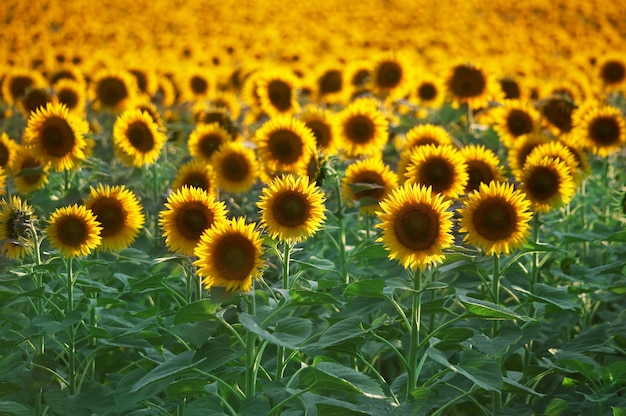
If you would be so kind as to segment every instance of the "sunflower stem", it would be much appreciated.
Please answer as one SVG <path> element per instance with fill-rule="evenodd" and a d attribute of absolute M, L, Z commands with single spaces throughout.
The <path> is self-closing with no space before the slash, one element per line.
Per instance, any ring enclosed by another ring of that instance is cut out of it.
<path fill-rule="evenodd" d="M 75 342 L 75 325 L 71 325 L 68 330 L 68 387 L 71 395 L 75 395 L 76 385 L 76 371 L 75 364 L 76 366 L 75 358 L 76 351 Z M 66 319 L 73 311 L 74 306 L 73 303 L 74 289 L 73 262 L 73 258 L 69 257 L 67 264 L 67 306 Z"/>
<path fill-rule="evenodd" d="M 159 204 L 159 200 L 158 167 L 156 162 L 151 165 L 152 175 L 152 187 L 151 185 L 155 205 L 158 206 Z M 160 228 L 159 227 L 159 216 L 155 214 L 154 219 L 154 241 L 158 241 L 159 239 Z"/>
<path fill-rule="evenodd" d="M 255 367 L 256 349 L 256 335 L 251 331 L 247 329 L 246 336 L 246 373 L 245 392 L 245 396 L 249 398 L 254 396 L 256 393 L 256 377 L 257 372 Z M 255 293 L 253 287 L 249 296 L 246 297 L 248 305 L 248 313 L 252 316 L 256 316 Z"/>
<path fill-rule="evenodd" d="M 466 131 L 468 134 L 472 134 L 473 115 L 473 111 L 469 104 L 465 102 L 467 120 L 466 121 Z"/>
<path fill-rule="evenodd" d="M 539 254 L 536 250 L 533 254 L 533 258 L 531 266 L 531 270 L 530 277 L 531 275 L 530 290 L 532 294 L 534 286 L 538 281 L 539 263 Z M 539 234 L 541 223 L 540 216 L 540 212 L 535 212 L 534 216 L 532 236 L 532 240 L 535 245 L 539 242 Z"/>
<path fill-rule="evenodd" d="M 290 263 L 291 245 L 286 239 L 283 243 L 282 268 L 282 289 L 286 291 L 290 288 L 289 276 L 290 272 Z M 277 347 L 276 368 L 276 380 L 282 379 L 284 372 L 285 366 L 284 362 L 285 356 L 285 347 L 280 346 Z"/>
<path fill-rule="evenodd" d="M 64 185 L 63 190 L 65 195 L 69 190 L 70 186 L 70 176 L 69 171 L 70 170 L 66 169 L 64 171 Z"/>
<path fill-rule="evenodd" d="M 337 210 L 336 215 L 338 223 L 339 236 L 338 240 L 338 244 L 340 251 L 340 271 L 342 279 L 346 285 L 349 284 L 349 276 L 346 270 L 346 232 L 344 218 L 344 206 L 341 188 L 340 178 L 338 176 L 335 181 L 335 185 L 337 197 Z"/>
<path fill-rule="evenodd" d="M 411 392 L 415 390 L 417 386 L 417 381 L 419 374 L 419 369 L 418 365 L 419 357 L 420 332 L 421 320 L 421 311 L 422 283 L 422 273 L 420 269 L 411 270 L 407 269 L 408 273 L 412 280 L 415 292 L 413 296 L 412 303 L 409 353 L 408 370 L 407 401 L 411 396 Z"/>

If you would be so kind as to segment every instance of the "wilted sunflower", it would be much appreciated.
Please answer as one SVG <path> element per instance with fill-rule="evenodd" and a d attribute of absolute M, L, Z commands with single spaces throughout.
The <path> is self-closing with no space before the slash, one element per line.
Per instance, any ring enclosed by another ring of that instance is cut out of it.
<path fill-rule="evenodd" d="M 291 175 L 284 175 L 273 179 L 263 190 L 258 206 L 260 209 L 261 223 L 268 231 L 269 235 L 282 241 L 297 242 L 309 238 L 319 230 L 325 220 L 324 193 L 314 184 L 309 182 L 308 177 L 295 177 Z"/>
<path fill-rule="evenodd" d="M 211 165 L 200 160 L 191 160 L 180 167 L 171 185 L 173 191 L 185 186 L 198 188 L 204 190 L 210 195 L 217 195 L 217 181 L 214 169 Z"/>
<path fill-rule="evenodd" d="M 299 112 L 299 106 L 297 98 L 297 90 L 299 83 L 298 78 L 287 70 L 267 70 L 262 72 L 257 81 L 256 89 L 259 99 L 259 103 L 262 110 L 271 117 L 282 115 L 291 115 Z"/>
<path fill-rule="evenodd" d="M 263 264 L 262 257 L 263 251 L 261 233 L 255 229 L 256 223 L 245 224 L 245 218 L 240 217 L 219 224 L 207 230 L 202 236 L 194 252 L 197 259 L 193 264 L 199 268 L 197 272 L 206 288 L 217 287 L 223 287 L 229 292 L 248 292 L 252 287 L 252 279 L 261 276 Z"/>
<path fill-rule="evenodd" d="M 472 109 L 487 107 L 490 100 L 494 100 L 499 92 L 499 88 L 491 75 L 482 68 L 476 65 L 468 63 L 454 65 L 450 70 L 445 82 L 447 93 L 454 105 L 459 106 L 466 103 Z"/>
<path fill-rule="evenodd" d="M 412 150 L 418 146 L 433 145 L 441 145 L 452 144 L 452 136 L 441 126 L 429 124 L 421 124 L 413 127 L 405 134 L 404 138 L 399 137 L 395 142 L 397 148 L 400 153 L 400 158 L 397 165 L 397 172 L 401 181 L 405 180 L 406 167 L 407 167 Z"/>
<path fill-rule="evenodd" d="M 43 188 L 48 182 L 48 175 L 49 167 L 40 160 L 24 149 L 20 146 L 16 152 L 9 169 L 12 173 L 14 183 L 17 189 L 20 194 L 28 193 L 35 190 Z"/>
<path fill-rule="evenodd" d="M 338 115 L 339 133 L 339 144 L 348 157 L 368 156 L 379 153 L 386 143 L 389 137 L 388 130 L 388 121 L 384 116 L 377 108 L 376 100 L 362 98 L 354 101 L 343 109 Z"/>
<path fill-rule="evenodd" d="M 6 170 L 10 169 L 16 154 L 20 146 L 13 140 L 3 131 L 0 135 L 0 166 Z"/>
<path fill-rule="evenodd" d="M 367 159 L 359 160 L 351 164 L 346 168 L 345 175 L 342 181 L 342 195 L 349 201 L 358 201 L 360 210 L 372 214 L 379 209 L 379 202 L 387 197 L 398 185 L 398 176 L 386 165 L 378 158 L 372 157 Z"/>
<path fill-rule="evenodd" d="M 616 90 L 622 88 L 626 83 L 626 57 L 623 55 L 613 53 L 605 57 L 598 65 L 600 81 L 605 88 L 609 90 Z"/>
<path fill-rule="evenodd" d="M 450 247 L 453 243 L 452 226 L 452 212 L 448 211 L 452 201 L 444 199 L 443 195 L 432 192 L 432 188 L 417 184 L 406 184 L 396 189 L 388 197 L 380 202 L 381 211 L 376 213 L 382 222 L 375 226 L 382 229 L 382 236 L 376 241 L 383 242 L 386 249 L 390 251 L 389 258 L 398 260 L 405 268 L 418 268 L 423 269 L 429 265 L 441 262 L 444 257 L 443 249 Z"/>
<path fill-rule="evenodd" d="M 199 160 L 209 163 L 214 153 L 225 143 L 233 141 L 233 137 L 228 133 L 229 132 L 217 123 L 212 123 L 208 124 L 199 124 L 191 133 L 188 140 L 188 148 L 191 156 Z"/>
<path fill-rule="evenodd" d="M 338 126 L 336 120 L 336 115 L 329 110 L 321 107 L 307 107 L 298 117 L 312 132 L 315 138 L 316 148 L 320 150 L 324 155 L 331 155 L 336 152 L 337 144 Z"/>
<path fill-rule="evenodd" d="M 60 252 L 65 258 L 74 257 L 81 257 L 87 255 L 93 250 L 98 248 L 101 243 L 101 238 L 100 234 L 102 229 L 100 225 L 92 211 L 81 205 L 74 204 L 74 205 L 60 208 L 54 211 L 48 220 L 49 224 L 45 230 L 52 246 Z"/>
<path fill-rule="evenodd" d="M 254 151 L 246 146 L 241 142 L 231 142 L 223 144 L 212 158 L 212 165 L 215 171 L 217 181 L 219 188 L 227 192 L 236 194 L 248 191 L 255 183 L 259 176 L 259 169 L 257 160 Z"/>
<path fill-rule="evenodd" d="M 481 184 L 478 190 L 473 191 L 464 202 L 464 207 L 459 209 L 460 219 L 460 232 L 467 233 L 464 238 L 465 242 L 479 247 L 488 255 L 498 255 L 502 253 L 507 254 L 521 246 L 529 236 L 529 222 L 532 217 L 530 210 L 530 202 L 526 199 L 526 195 L 518 190 L 515 190 L 513 184 L 492 181 L 488 184 Z"/>
<path fill-rule="evenodd" d="M 135 79 L 131 73 L 123 70 L 116 70 L 104 69 L 94 75 L 94 80 L 91 84 L 91 93 L 94 103 L 96 109 L 110 110 L 116 112 L 124 111 L 137 97 L 138 88 Z"/>
<path fill-rule="evenodd" d="M 102 239 L 101 249 L 111 251 L 120 251 L 130 246 L 137 236 L 144 223 L 144 215 L 140 204 L 135 194 L 123 186 L 112 186 L 99 184 L 97 188 L 91 187 L 89 196 L 84 201 L 85 207 L 92 211 L 102 228 L 100 235 Z"/>
<path fill-rule="evenodd" d="M 37 111 L 29 118 L 23 137 L 23 147 L 36 158 L 49 165 L 57 171 L 70 170 L 86 158 L 87 143 L 84 136 L 88 131 L 88 125 L 85 121 L 70 113 L 63 104 L 48 104 L 45 108 Z"/>
<path fill-rule="evenodd" d="M 223 201 L 217 201 L 215 197 L 198 188 L 184 186 L 172 193 L 165 204 L 166 209 L 159 213 L 159 223 L 164 231 L 165 243 L 169 250 L 186 255 L 193 255 L 194 249 L 198 243 L 204 231 L 217 225 L 227 220 L 227 209 Z"/>
<path fill-rule="evenodd" d="M 465 160 L 469 179 L 465 188 L 465 193 L 469 193 L 478 189 L 481 183 L 489 184 L 492 181 L 504 181 L 503 169 L 500 160 L 492 150 L 486 148 L 482 145 L 466 145 L 461 150 L 461 154 Z"/>
<path fill-rule="evenodd" d="M 371 74 L 372 88 L 374 92 L 388 99 L 393 100 L 405 97 L 411 91 L 413 84 L 413 74 L 411 70 L 414 66 L 406 54 L 401 53 L 385 52 L 375 59 Z"/>
<path fill-rule="evenodd" d="M 594 153 L 602 156 L 606 156 L 623 147 L 626 142 L 626 122 L 620 110 L 617 108 L 609 106 L 598 106 L 593 109 L 585 112 L 577 123 L 572 133 L 584 146 L 592 149 Z"/>
<path fill-rule="evenodd" d="M 33 249 L 34 243 L 32 237 L 32 226 L 37 220 L 32 207 L 18 196 L 14 196 L 7 200 L 1 199 L 0 204 L 0 252 L 10 259 L 19 259 L 23 257 Z"/>
<path fill-rule="evenodd" d="M 164 133 L 160 131 L 150 115 L 137 109 L 130 109 L 118 116 L 113 127 L 113 142 L 118 156 L 126 165 L 138 167 L 156 162 L 166 141 L 166 137 Z"/>
<path fill-rule="evenodd" d="M 513 147 L 518 137 L 535 132 L 540 128 L 541 116 L 539 112 L 535 109 L 530 102 L 526 102 L 515 100 L 507 100 L 503 106 L 492 110 L 490 116 L 493 121 L 493 128 L 498 134 L 501 142 L 508 147 Z"/>
<path fill-rule="evenodd" d="M 531 203 L 533 210 L 540 212 L 547 212 L 554 208 L 568 203 L 574 195 L 575 191 L 575 181 L 570 169 L 565 162 L 552 157 L 545 157 L 538 152 L 533 155 L 528 157 L 522 170 L 518 175 L 517 180 L 521 183 L 520 190 L 525 193 L 527 198 Z"/>
<path fill-rule="evenodd" d="M 53 86 L 54 93 L 52 100 L 53 103 L 57 103 L 65 105 L 69 111 L 80 117 L 84 115 L 86 107 L 86 93 L 84 84 L 74 80 L 66 79 L 61 79 Z"/>
<path fill-rule="evenodd" d="M 469 179 L 467 165 L 459 150 L 452 145 L 444 145 L 440 146 L 430 145 L 415 147 L 411 154 L 405 175 L 406 183 L 415 183 L 432 187 L 433 192 L 440 193 L 450 198 L 456 198 L 463 194 Z"/>
<path fill-rule="evenodd" d="M 315 148 L 315 138 L 312 131 L 301 121 L 289 116 L 284 116 L 271 119 L 263 124 L 255 133 L 255 141 L 257 145 L 257 149 L 260 159 L 265 163 L 265 168 L 268 172 L 293 171 L 304 160 L 308 160 L 308 156 L 312 153 Z"/>

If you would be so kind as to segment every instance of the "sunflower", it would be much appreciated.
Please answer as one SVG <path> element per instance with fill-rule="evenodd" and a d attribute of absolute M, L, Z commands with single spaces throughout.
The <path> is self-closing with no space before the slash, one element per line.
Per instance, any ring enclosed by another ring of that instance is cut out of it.
<path fill-rule="evenodd" d="M 52 94 L 48 88 L 40 87 L 42 88 L 29 88 L 22 97 L 18 100 L 17 105 L 24 118 L 29 119 L 30 115 L 38 110 L 45 108 L 47 104 L 52 102 Z"/>
<path fill-rule="evenodd" d="M 323 103 L 338 103 L 342 102 L 345 96 L 346 88 L 343 66 L 334 63 L 323 65 L 321 70 L 315 71 L 316 78 L 314 81 L 316 88 L 317 101 Z"/>
<path fill-rule="evenodd" d="M 259 176 L 258 162 L 253 150 L 247 147 L 241 142 L 230 142 L 222 145 L 212 158 L 212 165 L 214 168 L 219 189 L 223 190 L 230 193 L 240 193 L 248 191 L 255 183 Z"/>
<path fill-rule="evenodd" d="M 7 177 L 6 176 L 5 169 L 1 167 L 0 168 L 0 195 L 2 195 L 5 191 L 6 179 Z"/>
<path fill-rule="evenodd" d="M 574 195 L 575 191 L 575 181 L 570 169 L 565 162 L 553 157 L 544 157 L 540 152 L 528 157 L 522 170 L 518 175 L 517 180 L 521 183 L 520 190 L 525 193 L 533 209 L 538 212 L 547 212 L 554 208 L 568 203 Z"/>
<path fill-rule="evenodd" d="M 208 163 L 216 151 L 224 144 L 233 141 L 233 137 L 228 133 L 229 132 L 217 123 L 211 123 L 209 124 L 199 124 L 191 133 L 187 143 L 190 155 L 195 158 L 204 162 Z"/>
<path fill-rule="evenodd" d="M 531 159 L 536 157 L 540 159 L 549 158 L 564 162 L 570 173 L 576 177 L 577 172 L 580 170 L 580 165 L 578 157 L 572 147 L 568 147 L 562 140 L 555 140 L 540 144 L 532 149 L 532 151 L 527 156 L 525 164 Z"/>
<path fill-rule="evenodd" d="M 559 134 L 570 132 L 573 126 L 572 114 L 576 108 L 575 102 L 563 95 L 553 95 L 542 101 L 540 107 L 541 115 L 548 123 L 554 133 Z"/>
<path fill-rule="evenodd" d="M 522 169 L 528 156 L 533 150 L 536 147 L 540 145 L 551 141 L 551 138 L 546 134 L 540 131 L 539 131 L 526 135 L 520 136 L 511 148 L 508 149 L 508 153 L 507 160 L 510 171 L 515 174 L 518 171 Z"/>
<path fill-rule="evenodd" d="M 226 110 L 228 116 L 230 120 L 238 120 L 241 114 L 242 106 L 239 99 L 238 95 L 231 91 L 217 91 L 210 97 L 209 101 L 214 107 Z"/>
<path fill-rule="evenodd" d="M 503 169 L 501 165 L 500 160 L 492 150 L 486 148 L 482 145 L 466 145 L 461 150 L 461 154 L 465 160 L 467 167 L 467 171 L 469 179 L 465 188 L 465 193 L 469 193 L 478 189 L 481 183 L 489 183 L 492 181 L 504 181 Z"/>
<path fill-rule="evenodd" d="M 498 82 L 502 91 L 505 100 L 517 100 L 521 99 L 525 96 L 523 88 L 519 81 L 512 77 L 504 76 L 498 80 Z"/>
<path fill-rule="evenodd" d="M 234 138 L 237 134 L 237 128 L 231 118 L 230 118 L 228 109 L 223 107 L 210 104 L 205 101 L 197 101 L 192 107 L 192 113 L 194 122 L 204 124 L 209 124 L 216 123 L 225 130 Z"/>
<path fill-rule="evenodd" d="M 429 124 L 422 124 L 412 127 L 405 135 L 403 139 L 400 135 L 395 141 L 396 147 L 400 154 L 400 158 L 397 165 L 397 170 L 400 180 L 404 181 L 404 175 L 409 162 L 410 155 L 412 150 L 419 146 L 430 145 L 444 145 L 453 143 L 452 136 L 441 126 Z"/>
<path fill-rule="evenodd" d="M 265 168 L 268 172 L 289 171 L 294 171 L 298 164 L 304 160 L 308 160 L 308 156 L 312 153 L 315 147 L 315 138 L 312 132 L 302 121 L 289 116 L 282 116 L 270 120 L 266 122 L 256 131 L 255 140 L 260 158 L 264 161 Z"/>
<path fill-rule="evenodd" d="M 0 135 L 0 166 L 6 170 L 8 170 L 12 164 L 15 157 L 16 152 L 18 151 L 20 146 L 13 140 L 3 131 Z"/>
<path fill-rule="evenodd" d="M 308 238 L 317 232 L 325 220 L 324 193 L 314 184 L 309 182 L 309 178 L 305 176 L 301 177 L 296 177 L 292 175 L 284 175 L 275 178 L 264 188 L 258 205 L 260 209 L 261 225 L 265 227 L 272 238 L 276 238 L 282 241 L 298 242 Z"/>
<path fill-rule="evenodd" d="M 159 222 L 164 232 L 166 246 L 172 251 L 186 255 L 193 255 L 194 249 L 198 243 L 204 231 L 218 224 L 227 220 L 227 209 L 224 203 L 215 199 L 215 197 L 198 188 L 184 186 L 172 193 L 165 204 L 166 209 L 159 213 Z"/>
<path fill-rule="evenodd" d="M 163 108 L 167 108 L 173 106 L 177 101 L 180 97 L 180 92 L 177 87 L 174 81 L 165 74 L 157 74 L 157 89 L 155 93 L 151 98 L 153 102 Z"/>
<path fill-rule="evenodd" d="M 78 66 L 74 65 L 62 65 L 49 73 L 47 77 L 50 85 L 56 89 L 57 83 L 64 80 L 73 81 L 85 85 L 86 82 L 85 77 L 82 71 Z"/>
<path fill-rule="evenodd" d="M 193 102 L 203 100 L 208 98 L 214 89 L 214 81 L 206 69 L 199 67 L 186 71 L 188 72 L 182 74 L 182 80 L 179 82 L 182 88 L 181 95 L 182 93 L 181 101 Z"/>
<path fill-rule="evenodd" d="M 450 70 L 445 82 L 447 93 L 450 98 L 455 105 L 467 104 L 470 108 L 474 109 L 488 106 L 490 100 L 496 100 L 499 90 L 497 84 L 491 75 L 482 68 L 470 63 L 464 63 L 453 66 Z"/>
<path fill-rule="evenodd" d="M 389 137 L 388 130 L 388 121 L 384 116 L 377 108 L 376 100 L 362 98 L 354 101 L 343 109 L 338 115 L 339 133 L 339 145 L 344 151 L 347 157 L 369 156 L 380 152 L 386 143 Z"/>
<path fill-rule="evenodd" d="M 338 127 L 335 114 L 326 108 L 312 106 L 306 108 L 298 117 L 312 132 L 315 138 L 316 147 L 325 155 L 330 155 L 336 152 L 337 145 Z"/>
<path fill-rule="evenodd" d="M 507 100 L 502 107 L 494 108 L 490 115 L 491 116 L 494 130 L 497 132 L 502 143 L 509 148 L 513 146 L 517 139 L 521 136 L 532 133 L 540 129 L 541 125 L 541 114 L 528 102 L 513 100 Z"/>
<path fill-rule="evenodd" d="M 299 81 L 296 76 L 285 70 L 265 70 L 257 81 L 257 93 L 261 110 L 271 117 L 282 115 L 291 115 L 299 112 L 299 105 L 297 99 L 297 89 L 299 85 Z"/>
<path fill-rule="evenodd" d="M 393 171 L 378 158 L 372 157 L 367 159 L 359 160 L 351 164 L 346 168 L 345 175 L 342 182 L 342 193 L 344 197 L 350 201 L 358 201 L 360 210 L 372 214 L 379 209 L 379 202 L 387 197 L 398 185 L 398 177 Z"/>
<path fill-rule="evenodd" d="M 599 71 L 599 77 L 602 84 L 607 90 L 616 90 L 622 88 L 626 83 L 626 57 L 622 55 L 613 53 L 605 57 L 598 65 Z"/>
<path fill-rule="evenodd" d="M 48 104 L 45 108 L 37 111 L 29 118 L 23 137 L 23 147 L 37 158 L 57 171 L 69 170 L 78 165 L 80 161 L 86 158 L 87 143 L 84 136 L 88 131 L 88 125 L 85 121 L 70 113 L 63 104 Z"/>
<path fill-rule="evenodd" d="M 459 150 L 452 145 L 444 145 L 440 146 L 430 145 L 419 146 L 412 151 L 405 175 L 406 182 L 420 184 L 432 187 L 433 192 L 440 193 L 450 198 L 456 198 L 463 194 L 469 179 L 467 165 Z"/>
<path fill-rule="evenodd" d="M 355 60 L 349 62 L 344 70 L 346 83 L 346 96 L 354 98 L 369 90 L 371 82 L 373 63 L 369 60 Z"/>
<path fill-rule="evenodd" d="M 48 176 L 49 166 L 45 164 L 40 160 L 22 147 L 18 146 L 9 169 L 13 175 L 13 181 L 17 189 L 20 194 L 28 193 L 44 187 L 48 182 Z"/>
<path fill-rule="evenodd" d="M 102 239 L 101 246 L 102 250 L 115 251 L 120 251 L 130 246 L 137 236 L 144 223 L 144 215 L 142 212 L 142 208 L 135 194 L 122 185 L 118 186 L 104 186 L 100 183 L 97 188 L 91 187 L 89 196 L 83 201 L 86 208 L 92 211 L 102 228 L 100 235 Z"/>
<path fill-rule="evenodd" d="M 493 181 L 488 184 L 481 184 L 478 190 L 473 191 L 464 202 L 463 208 L 459 209 L 460 218 L 459 222 L 460 232 L 465 233 L 464 242 L 478 246 L 488 255 L 498 255 L 503 252 L 507 254 L 522 245 L 529 236 L 530 221 L 532 216 L 530 209 L 530 202 L 526 199 L 526 195 L 519 190 L 515 190 L 513 184 Z"/>
<path fill-rule="evenodd" d="M 119 112 L 124 111 L 137 97 L 138 88 L 135 79 L 131 73 L 121 70 L 114 70 L 104 69 L 94 75 L 91 92 L 94 102 L 95 109 L 104 109 Z"/>
<path fill-rule="evenodd" d="M 384 52 L 379 57 L 374 60 L 371 78 L 373 91 L 388 99 L 393 100 L 405 97 L 409 92 L 413 85 L 413 75 L 410 69 L 415 66 L 408 58 L 408 56 L 402 53 Z"/>
<path fill-rule="evenodd" d="M 177 190 L 185 186 L 198 188 L 203 190 L 210 195 L 217 195 L 217 181 L 214 169 L 211 165 L 199 160 L 191 160 L 180 167 L 171 185 L 173 190 Z"/>
<path fill-rule="evenodd" d="M 18 196 L 14 196 L 7 200 L 2 199 L 0 202 L 0 252 L 10 259 L 20 259 L 33 250 L 33 242 L 31 232 L 31 227 L 37 220 L 32 207 Z"/>
<path fill-rule="evenodd" d="M 376 213 L 381 222 L 375 226 L 382 229 L 382 236 L 376 241 L 383 242 L 386 249 L 390 251 L 389 258 L 398 260 L 405 268 L 418 268 L 423 269 L 427 266 L 441 262 L 444 257 L 443 249 L 449 248 L 453 244 L 452 225 L 452 212 L 448 211 L 452 201 L 447 200 L 440 194 L 432 192 L 432 188 L 417 184 L 405 184 L 395 190 L 386 198 L 380 202 L 381 210 Z"/>
<path fill-rule="evenodd" d="M 223 287 L 229 292 L 241 291 L 246 292 L 252 288 L 252 279 L 261 276 L 263 264 L 262 259 L 262 240 L 260 232 L 255 229 L 256 223 L 245 224 L 245 218 L 239 217 L 219 224 L 209 229 L 202 236 L 193 254 L 198 258 L 193 264 L 198 268 L 197 272 L 206 288 L 217 287 Z"/>
<path fill-rule="evenodd" d="M 425 72 L 421 72 L 420 71 L 409 98 L 419 106 L 433 109 L 441 107 L 445 99 L 445 85 L 443 80 L 438 76 Z"/>
<path fill-rule="evenodd" d="M 4 74 L 4 78 L 2 82 L 2 97 L 7 104 L 14 105 L 31 89 L 36 89 L 46 87 L 47 83 L 44 77 L 39 72 L 31 70 L 14 67 Z"/>
<path fill-rule="evenodd" d="M 86 93 L 84 84 L 74 80 L 66 79 L 62 79 L 53 85 L 54 93 L 51 102 L 65 105 L 69 111 L 81 117 L 84 115 L 86 106 Z"/>
<path fill-rule="evenodd" d="M 164 133 L 160 131 L 150 115 L 137 109 L 131 109 L 122 113 L 116 120 L 113 127 L 113 141 L 117 154 L 124 163 L 130 166 L 140 167 L 146 165 L 156 162 L 166 141 L 166 137 Z"/>
<path fill-rule="evenodd" d="M 92 211 L 81 205 L 74 204 L 74 205 L 60 208 L 51 214 L 48 225 L 45 230 L 52 246 L 60 252 L 65 258 L 86 256 L 93 250 L 100 246 L 102 239 L 100 234 L 102 229 L 100 225 Z"/>
<path fill-rule="evenodd" d="M 594 153 L 602 156 L 606 156 L 619 149 L 626 143 L 626 122 L 620 110 L 614 107 L 613 106 L 598 106 L 584 113 L 581 117 L 572 133 L 584 146 L 592 149 Z"/>

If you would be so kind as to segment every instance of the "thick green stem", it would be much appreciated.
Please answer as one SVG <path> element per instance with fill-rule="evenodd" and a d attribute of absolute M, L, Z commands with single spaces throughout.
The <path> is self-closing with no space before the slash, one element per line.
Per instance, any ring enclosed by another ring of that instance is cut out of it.
<path fill-rule="evenodd" d="M 501 275 L 500 270 L 500 258 L 498 253 L 493 256 L 493 273 L 492 271 L 493 279 L 493 303 L 500 305 L 500 279 Z M 500 391 L 493 391 L 492 394 L 492 398 L 493 414 L 496 415 L 501 407 L 501 395 Z M 499 331 L 500 327 L 500 321 L 494 319 L 492 326 L 492 339 L 496 337 Z M 501 358 L 497 358 L 498 365 L 501 365 Z"/>
<path fill-rule="evenodd" d="M 336 216 L 338 223 L 338 227 L 339 233 L 337 242 L 340 250 L 340 271 L 342 279 L 347 284 L 349 284 L 349 276 L 346 270 L 346 231 L 344 219 L 344 204 L 341 189 L 340 179 L 338 177 L 335 183 L 337 202 L 337 209 Z"/>
<path fill-rule="evenodd" d="M 256 336 L 253 332 L 248 330 L 246 336 L 246 372 L 245 393 L 246 397 L 253 397 L 256 393 L 256 373 L 257 375 L 256 366 Z M 249 308 L 248 313 L 252 316 L 256 316 L 256 310 L 254 288 L 253 288 L 249 297 L 247 297 L 248 307 Z"/>
<path fill-rule="evenodd" d="M 410 269 L 408 274 L 412 277 L 415 293 L 413 296 L 413 300 L 411 316 L 410 341 L 410 346 L 408 365 L 408 378 L 407 399 L 409 399 L 411 393 L 417 386 L 417 381 L 419 374 L 418 362 L 419 358 L 420 330 L 421 322 L 421 308 L 422 286 L 422 273 L 418 268 L 414 273 Z"/>
<path fill-rule="evenodd" d="M 76 351 L 75 340 L 76 332 L 75 334 L 76 326 L 72 324 L 68 329 L 68 387 L 71 395 L 75 395 L 76 385 Z M 73 270 L 73 260 L 70 256 L 67 262 L 67 306 L 66 317 L 73 312 L 74 281 Z"/>
<path fill-rule="evenodd" d="M 291 244 L 287 241 L 283 241 L 282 266 L 282 290 L 289 290 L 290 286 L 289 276 L 290 272 L 290 262 Z M 285 353 L 285 347 L 280 346 L 277 348 L 276 365 L 276 369 L 275 380 L 281 380 L 284 374 L 285 363 L 284 365 Z"/>

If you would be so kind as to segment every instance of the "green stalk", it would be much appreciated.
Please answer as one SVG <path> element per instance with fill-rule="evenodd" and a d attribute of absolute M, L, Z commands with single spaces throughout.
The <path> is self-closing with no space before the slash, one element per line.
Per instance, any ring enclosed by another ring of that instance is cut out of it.
<path fill-rule="evenodd" d="M 344 219 L 344 206 L 341 188 L 340 180 L 337 176 L 335 183 L 337 198 L 337 210 L 336 215 L 338 223 L 339 234 L 338 239 L 338 244 L 340 252 L 340 270 L 341 276 L 345 283 L 349 285 L 349 276 L 346 270 L 346 253 L 345 249 L 346 245 L 346 231 Z"/>
<path fill-rule="evenodd" d="M 158 168 L 156 162 L 151 165 L 152 171 L 152 190 L 154 201 L 154 203 L 158 205 L 159 201 L 159 193 L 158 172 Z M 154 241 L 158 241 L 160 233 L 159 222 L 159 216 L 155 215 L 154 219 L 155 224 L 154 229 Z"/>
<path fill-rule="evenodd" d="M 500 305 L 500 280 L 501 276 L 500 269 L 500 258 L 498 253 L 493 256 L 493 300 L 495 304 Z M 492 398 L 493 414 L 496 415 L 501 407 L 501 393 L 498 391 L 492 391 Z M 500 326 L 500 322 L 498 320 L 494 320 L 492 326 L 492 339 L 496 337 L 499 331 Z M 497 360 L 499 365 L 501 365 L 501 360 L 498 358 Z"/>
<path fill-rule="evenodd" d="M 74 395 L 76 391 L 76 356 L 75 335 L 76 337 L 75 329 L 77 328 L 72 324 L 68 330 L 68 386 L 70 394 Z M 73 272 L 73 258 L 69 257 L 67 264 L 67 308 L 66 317 L 73 312 L 74 279 Z"/>
<path fill-rule="evenodd" d="M 539 263 L 539 254 L 536 250 L 533 254 L 533 260 L 531 266 L 531 271 L 530 275 L 531 277 L 530 288 L 530 292 L 532 293 L 534 286 L 538 281 Z M 540 213 L 536 212 L 534 215 L 532 238 L 535 245 L 539 242 L 539 231 L 541 223 L 540 220 Z"/>
<path fill-rule="evenodd" d="M 256 365 L 255 354 L 256 348 L 256 335 L 251 331 L 247 331 L 246 336 L 246 370 L 245 393 L 245 397 L 253 397 L 256 393 L 256 377 L 257 372 L 255 367 Z M 246 298 L 249 307 L 248 313 L 252 316 L 256 316 L 256 310 L 254 288 L 253 288 L 250 296 Z"/>
<path fill-rule="evenodd" d="M 290 270 L 290 260 L 291 246 L 288 241 L 283 241 L 282 268 L 282 290 L 288 290 L 290 286 L 289 278 Z M 284 375 L 285 363 L 284 365 L 285 353 L 285 347 L 281 346 L 277 346 L 276 367 L 276 372 L 275 379 L 280 380 Z"/>
<path fill-rule="evenodd" d="M 410 393 L 417 387 L 417 381 L 419 374 L 418 362 L 419 358 L 420 331 L 421 321 L 421 308 L 422 286 L 422 275 L 421 270 L 416 269 L 414 273 L 411 269 L 407 269 L 411 278 L 412 278 L 415 292 L 416 292 L 413 296 L 413 300 L 411 316 L 410 341 L 410 346 L 408 365 L 408 374 L 407 401 L 410 397 Z"/>

